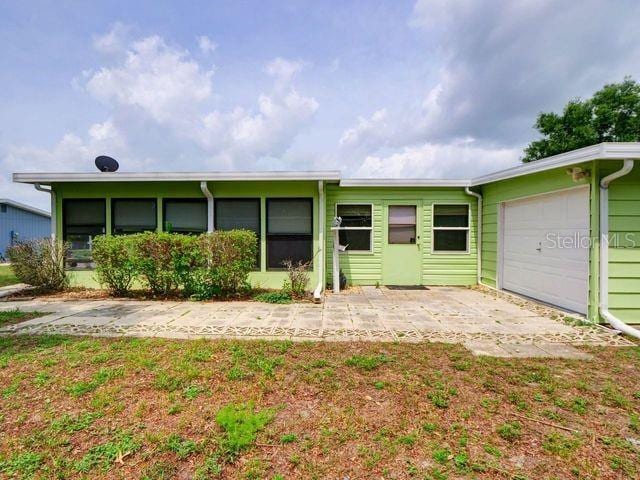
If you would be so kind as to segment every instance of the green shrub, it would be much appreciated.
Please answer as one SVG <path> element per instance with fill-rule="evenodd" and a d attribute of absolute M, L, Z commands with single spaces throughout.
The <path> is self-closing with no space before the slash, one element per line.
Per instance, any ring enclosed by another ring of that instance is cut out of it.
<path fill-rule="evenodd" d="M 198 299 L 206 299 L 214 297 L 224 297 L 248 291 L 250 287 L 248 280 L 249 273 L 254 269 L 257 252 L 257 238 L 254 232 L 243 230 L 232 230 L 230 231 L 219 231 L 199 236 L 196 243 L 196 252 L 194 260 L 194 266 L 190 271 L 185 287 L 186 292 Z"/>
<path fill-rule="evenodd" d="M 7 256 L 11 263 L 11 268 L 19 281 L 49 291 L 57 291 L 65 289 L 69 282 L 64 267 L 65 258 L 69 250 L 68 244 L 48 238 L 21 242 L 7 248 Z"/>
<path fill-rule="evenodd" d="M 122 295 L 128 292 L 137 274 L 133 260 L 132 243 L 132 237 L 126 236 L 111 236 L 102 235 L 94 237 L 92 247 L 92 257 L 95 264 L 95 273 L 97 281 L 103 286 L 107 287 L 112 294 L 117 295 Z"/>
<path fill-rule="evenodd" d="M 192 266 L 194 259 L 194 249 L 195 243 L 192 237 L 180 234 L 147 232 L 131 236 L 133 248 L 133 261 L 136 271 L 144 283 L 154 295 L 166 296 L 176 291 L 185 280 L 185 276 Z"/>
<path fill-rule="evenodd" d="M 261 302 L 277 304 L 288 304 L 292 302 L 292 299 L 290 294 L 284 291 L 274 291 L 272 292 L 265 292 L 255 295 L 254 299 Z"/>

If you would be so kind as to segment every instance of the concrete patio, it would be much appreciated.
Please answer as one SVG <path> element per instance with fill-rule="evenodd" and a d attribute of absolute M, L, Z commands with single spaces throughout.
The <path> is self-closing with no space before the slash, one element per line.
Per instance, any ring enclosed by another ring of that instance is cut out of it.
<path fill-rule="evenodd" d="M 0 310 L 41 311 L 48 315 L 0 329 L 1 334 L 60 334 L 110 336 L 150 336 L 170 338 L 248 338 L 341 341 L 388 341 L 461 343 L 477 354 L 507 357 L 552 357 L 589 358 L 575 345 L 600 345 L 623 346 L 632 344 L 612 331 L 596 326 L 574 326 L 553 318 L 548 309 L 532 308 L 492 294 L 472 289 L 452 287 L 432 287 L 422 290 L 395 290 L 384 287 L 356 287 L 337 295 L 328 293 L 323 304 L 301 303 L 277 305 L 247 301 L 210 302 L 117 300 L 49 300 L 45 298 L 0 303 Z"/>

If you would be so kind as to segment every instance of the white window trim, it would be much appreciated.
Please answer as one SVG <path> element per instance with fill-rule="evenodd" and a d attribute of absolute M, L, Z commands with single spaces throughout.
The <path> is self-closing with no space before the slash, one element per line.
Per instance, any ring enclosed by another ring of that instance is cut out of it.
<path fill-rule="evenodd" d="M 337 230 L 370 230 L 370 250 L 347 250 L 339 252 L 340 255 L 350 254 L 361 255 L 368 255 L 373 254 L 373 241 L 374 243 L 373 234 L 374 212 L 374 204 L 365 202 L 340 202 L 335 204 L 334 212 L 336 217 L 338 216 L 338 207 L 343 206 L 354 205 L 369 206 L 371 214 L 371 227 L 341 227 Z"/>
<path fill-rule="evenodd" d="M 471 227 L 471 204 L 467 202 L 440 202 L 431 204 L 431 254 L 436 255 L 470 255 Z M 468 213 L 468 227 L 435 227 L 435 206 L 445 206 L 447 205 L 466 205 Z M 458 230 L 467 231 L 466 250 L 462 251 L 439 250 L 435 250 L 435 237 L 434 232 L 437 230 Z"/>

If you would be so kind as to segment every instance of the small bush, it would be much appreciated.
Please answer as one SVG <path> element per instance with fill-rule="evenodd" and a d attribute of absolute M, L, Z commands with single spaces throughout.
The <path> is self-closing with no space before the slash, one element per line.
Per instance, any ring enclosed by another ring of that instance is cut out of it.
<path fill-rule="evenodd" d="M 272 292 L 266 292 L 255 295 L 254 298 L 255 300 L 266 303 L 281 304 L 288 304 L 292 302 L 291 296 L 288 292 L 282 291 L 276 291 Z"/>
<path fill-rule="evenodd" d="M 112 294 L 117 295 L 123 295 L 128 292 L 136 275 L 136 269 L 133 261 L 132 242 L 132 237 L 126 236 L 110 236 L 100 235 L 93 238 L 92 251 L 92 255 L 95 265 L 95 273 L 97 281 L 102 285 L 107 287 Z"/>
<path fill-rule="evenodd" d="M 309 269 L 312 262 L 300 262 L 294 263 L 290 260 L 283 262 L 286 269 L 288 278 L 285 281 L 282 288 L 283 292 L 289 293 L 292 298 L 302 298 L 306 295 L 307 287 L 309 280 Z"/>
<path fill-rule="evenodd" d="M 64 267 L 65 258 L 69 249 L 68 244 L 48 238 L 22 242 L 7 248 L 7 254 L 10 261 L 12 270 L 19 281 L 47 291 L 57 291 L 65 289 L 69 283 Z"/>

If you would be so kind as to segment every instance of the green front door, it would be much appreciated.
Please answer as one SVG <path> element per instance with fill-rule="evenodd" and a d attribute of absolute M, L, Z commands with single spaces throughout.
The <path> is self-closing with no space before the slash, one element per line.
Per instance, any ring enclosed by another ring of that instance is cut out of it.
<path fill-rule="evenodd" d="M 382 258 L 383 262 L 383 284 L 388 285 L 418 285 L 422 284 L 421 271 L 422 256 L 421 251 L 421 227 L 422 205 L 420 201 L 389 201 L 384 203 L 383 242 Z"/>

